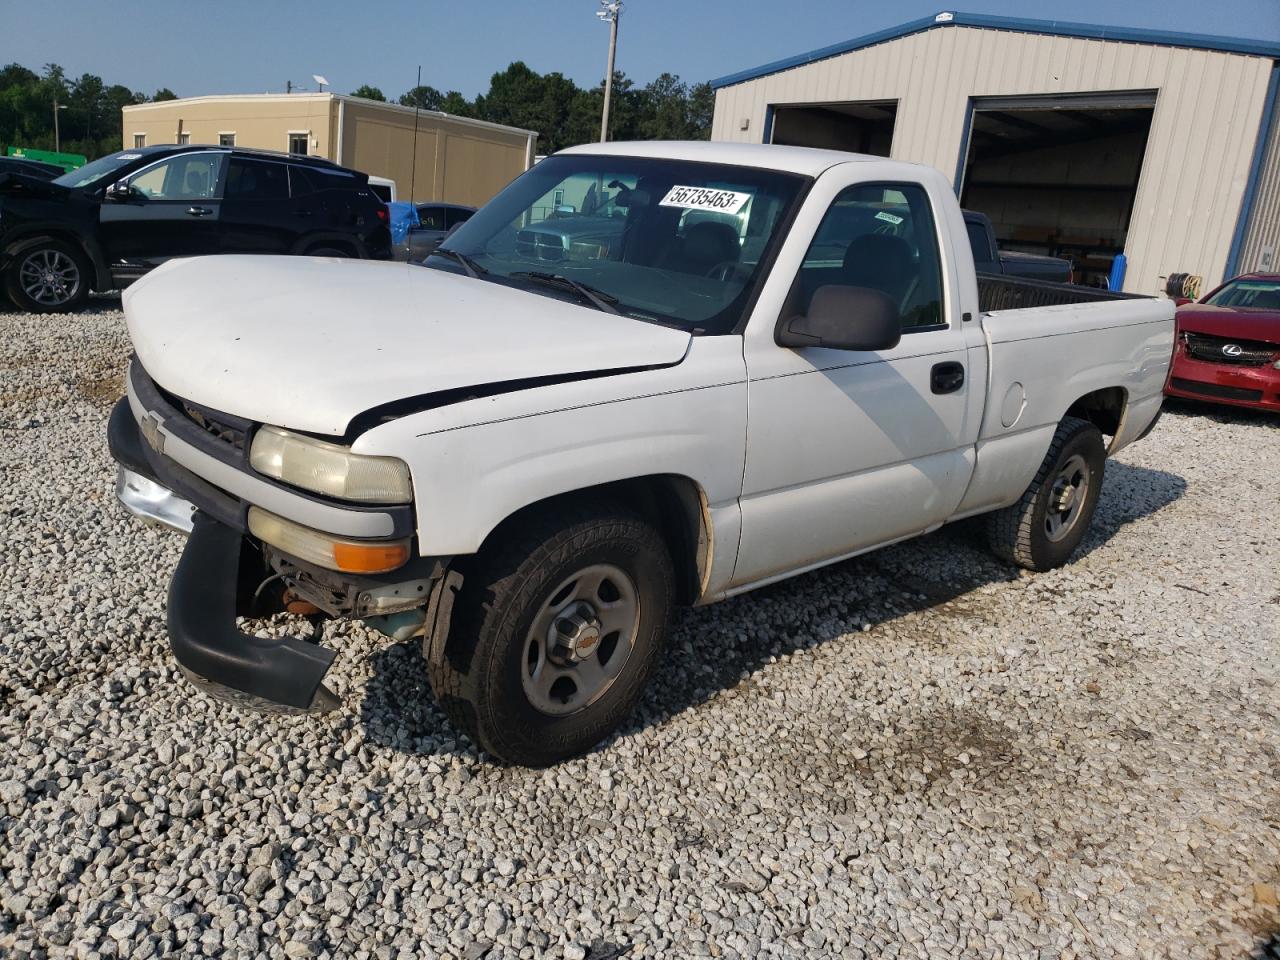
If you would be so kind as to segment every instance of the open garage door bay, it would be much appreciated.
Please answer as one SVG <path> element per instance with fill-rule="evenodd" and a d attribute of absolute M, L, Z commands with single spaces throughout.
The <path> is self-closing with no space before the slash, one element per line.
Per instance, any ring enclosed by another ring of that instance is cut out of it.
<path fill-rule="evenodd" d="M 769 141 L 775 144 L 833 149 L 886 157 L 890 156 L 897 115 L 897 100 L 780 105 L 773 108 Z"/>
<path fill-rule="evenodd" d="M 1001 248 L 1070 258 L 1075 264 L 1077 282 L 1103 286 L 1117 254 L 1123 252 L 1142 170 L 1155 102 L 1155 91 L 1136 91 L 1123 93 L 975 99 L 972 104 L 968 141 L 960 181 L 961 206 L 983 212 L 992 219 Z"/>

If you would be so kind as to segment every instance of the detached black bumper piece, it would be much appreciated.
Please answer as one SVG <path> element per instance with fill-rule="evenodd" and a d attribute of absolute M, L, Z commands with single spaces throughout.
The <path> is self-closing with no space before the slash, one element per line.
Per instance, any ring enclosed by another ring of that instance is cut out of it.
<path fill-rule="evenodd" d="M 333 650 L 295 638 L 263 639 L 239 632 L 235 627 L 238 571 L 242 534 L 197 511 L 186 548 L 171 581 L 168 602 L 168 626 L 172 652 L 186 675 L 213 696 L 255 709 L 273 712 L 320 712 L 336 708 L 341 701 L 321 682 L 336 655 Z"/>

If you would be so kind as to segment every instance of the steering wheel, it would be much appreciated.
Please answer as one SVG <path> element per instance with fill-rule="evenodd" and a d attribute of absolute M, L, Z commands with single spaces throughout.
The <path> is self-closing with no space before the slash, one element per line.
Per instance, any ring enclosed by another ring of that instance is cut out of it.
<path fill-rule="evenodd" d="M 723 282 L 730 280 L 733 277 L 742 269 L 742 265 L 739 261 L 733 260 L 724 260 L 714 265 L 704 274 L 707 278 L 719 280 Z"/>

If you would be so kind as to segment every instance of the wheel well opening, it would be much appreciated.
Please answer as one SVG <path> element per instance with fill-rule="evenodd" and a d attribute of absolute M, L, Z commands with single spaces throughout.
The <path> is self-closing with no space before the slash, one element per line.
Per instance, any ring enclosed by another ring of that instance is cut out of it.
<path fill-rule="evenodd" d="M 5 248 L 4 253 L 8 256 L 15 256 L 46 241 L 53 241 L 65 244 L 81 255 L 92 270 L 94 266 L 94 258 L 82 239 L 75 233 L 52 228 L 53 229 L 43 229 L 37 234 L 30 234 L 17 238 Z"/>
<path fill-rule="evenodd" d="M 677 584 L 677 602 L 683 605 L 693 604 L 701 597 L 711 561 L 711 535 L 705 497 L 699 485 L 690 478 L 678 475 L 661 474 L 627 479 L 559 494 L 526 506 L 505 520 L 486 536 L 481 552 L 506 530 L 536 513 L 555 509 L 567 502 L 588 498 L 613 503 L 637 511 L 656 528 L 665 541 L 675 568 Z M 464 572 L 468 565 L 464 561 L 459 566 Z"/>
<path fill-rule="evenodd" d="M 311 244 L 306 250 L 306 255 L 315 255 L 320 252 L 330 250 L 337 251 L 348 256 L 354 257 L 358 256 L 358 252 L 354 246 L 347 241 L 341 240 L 324 240 Z"/>
<path fill-rule="evenodd" d="M 1078 398 L 1066 411 L 1066 415 L 1077 417 L 1093 424 L 1104 434 L 1114 438 L 1119 431 L 1124 418 L 1128 397 L 1127 390 L 1121 387 L 1110 387 L 1097 390 Z"/>

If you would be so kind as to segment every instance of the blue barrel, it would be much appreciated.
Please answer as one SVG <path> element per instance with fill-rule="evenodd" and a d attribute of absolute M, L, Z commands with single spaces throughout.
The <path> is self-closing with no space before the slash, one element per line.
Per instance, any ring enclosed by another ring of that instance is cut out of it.
<path fill-rule="evenodd" d="M 1108 283 L 1109 289 L 1117 291 L 1122 290 L 1127 268 L 1127 256 L 1123 253 L 1119 253 L 1113 260 Z"/>

